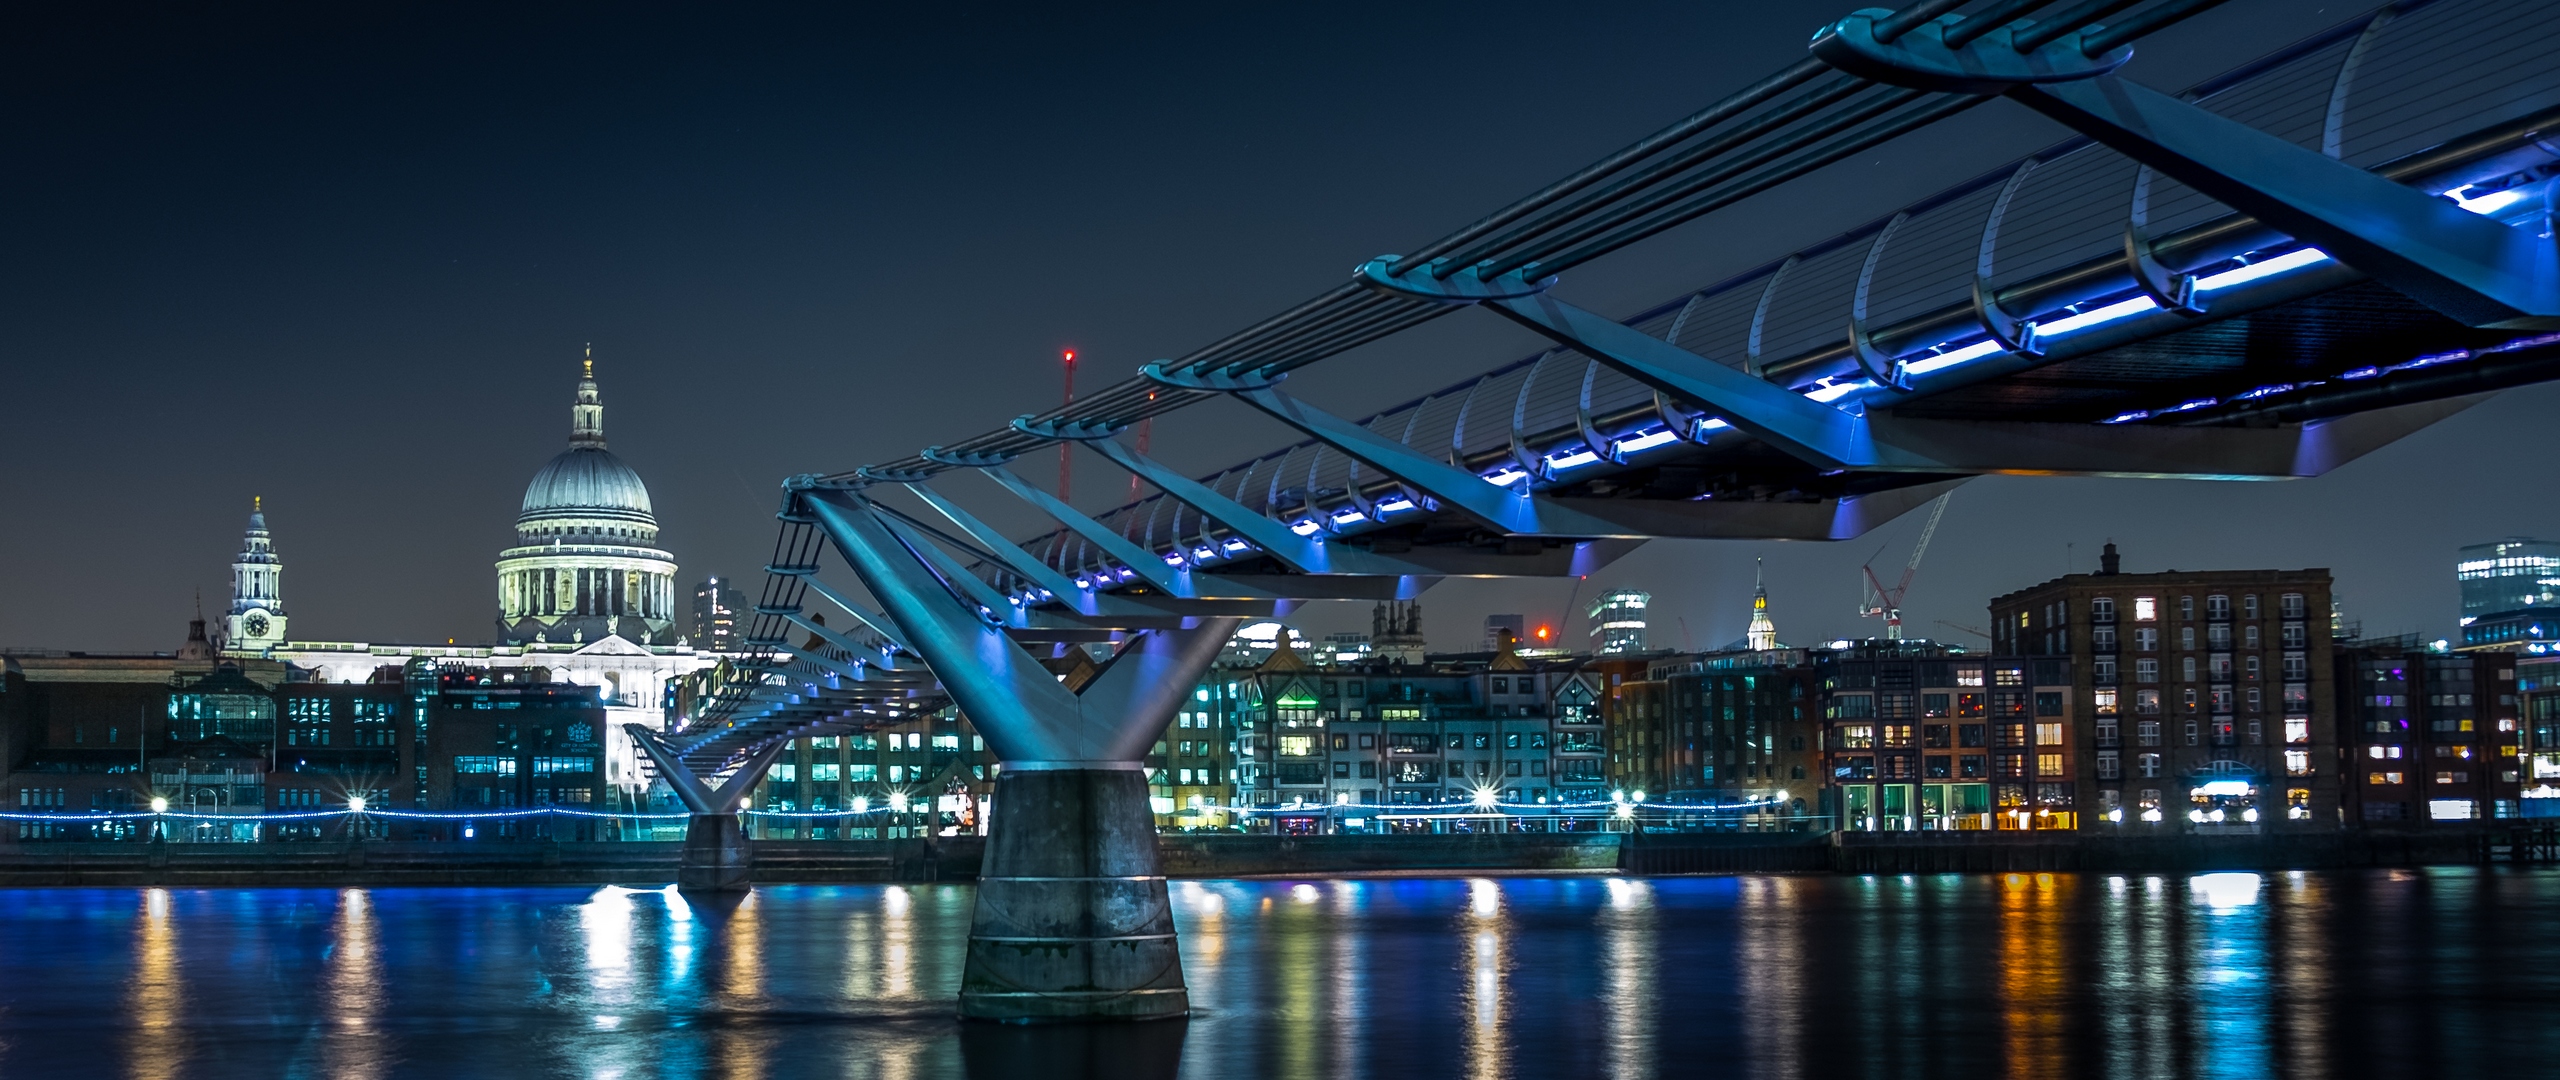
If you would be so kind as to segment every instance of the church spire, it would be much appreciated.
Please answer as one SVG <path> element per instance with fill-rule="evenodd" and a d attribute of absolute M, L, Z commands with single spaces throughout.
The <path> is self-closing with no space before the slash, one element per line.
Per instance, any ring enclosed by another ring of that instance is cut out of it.
<path fill-rule="evenodd" d="M 590 447 L 600 449 L 606 448 L 599 391 L 593 372 L 592 346 L 588 345 L 583 365 L 582 376 L 577 385 L 576 403 L 573 407 L 573 429 L 569 440 L 572 447 Z"/>
<path fill-rule="evenodd" d="M 1765 567 L 1755 558 L 1755 596 L 1752 607 L 1752 614 L 1746 634 L 1746 646 L 1753 650 L 1765 650 L 1779 648 L 1777 637 L 1768 609 L 1768 599 L 1765 587 Z"/>

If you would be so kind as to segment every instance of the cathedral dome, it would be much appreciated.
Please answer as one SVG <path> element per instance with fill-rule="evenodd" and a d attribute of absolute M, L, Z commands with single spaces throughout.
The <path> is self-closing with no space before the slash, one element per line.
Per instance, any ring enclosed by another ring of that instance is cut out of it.
<path fill-rule="evenodd" d="M 589 359 L 578 383 L 568 448 L 542 465 L 527 486 L 516 523 L 517 545 L 503 550 L 497 563 L 500 639 L 510 644 L 582 644 L 614 637 L 644 645 L 673 644 L 677 566 L 670 554 L 655 547 L 658 529 L 649 492 L 637 473 L 606 447 L 600 394 Z"/>
<path fill-rule="evenodd" d="M 518 519 L 519 528 L 544 520 L 560 518 L 621 520 L 656 527 L 650 496 L 640 476 L 613 453 L 600 446 L 574 446 L 551 459 L 534 476 L 526 489 Z"/>

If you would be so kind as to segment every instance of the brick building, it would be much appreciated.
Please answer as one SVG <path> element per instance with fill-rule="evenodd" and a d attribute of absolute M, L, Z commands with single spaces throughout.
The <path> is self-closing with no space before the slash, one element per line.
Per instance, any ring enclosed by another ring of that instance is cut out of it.
<path fill-rule="evenodd" d="M 2517 680 L 2518 657 L 2505 651 L 2436 652 L 2413 638 L 2339 646 L 2335 659 L 2346 816 L 2351 823 L 2384 828 L 2521 816 L 2520 797 L 2525 787 Z"/>
<path fill-rule="evenodd" d="M 2068 661 L 2065 709 L 2073 743 L 2090 751 L 2068 757 L 2072 783 L 2091 796 L 2082 805 L 2088 826 L 2214 833 L 2336 828 L 2343 818 L 2331 623 L 2331 577 L 2325 569 L 2123 573 L 2114 544 L 2108 544 L 2098 573 L 2067 575 L 1991 601 L 1995 655 Z"/>

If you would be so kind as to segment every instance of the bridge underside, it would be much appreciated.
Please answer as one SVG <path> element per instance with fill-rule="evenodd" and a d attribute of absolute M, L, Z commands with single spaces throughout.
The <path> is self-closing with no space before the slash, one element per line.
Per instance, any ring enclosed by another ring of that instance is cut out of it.
<path fill-rule="evenodd" d="M 660 767 L 752 783 L 759 753 L 797 736 L 861 730 L 956 705 L 1003 762 L 963 1001 L 968 1015 L 1013 1020 L 1170 1016 L 1185 1000 L 1137 765 L 1234 625 L 1311 599 L 1408 599 L 1444 577 L 1584 576 L 1652 539 L 1848 539 L 1987 474 L 2274 480 L 2316 476 L 2510 387 L 2560 377 L 2560 256 L 2550 228 L 2560 173 L 2560 73 L 2539 43 L 2560 38 L 2560 9 L 2513 0 L 2398 0 L 2173 97 L 2115 75 L 2138 38 L 2216 5 L 2217 0 L 2055 5 L 2059 0 L 1920 0 L 1899 12 L 1861 11 L 1823 29 L 1806 59 L 1543 191 L 1405 256 L 1380 256 L 1313 300 L 1062 408 L 894 461 L 787 481 L 775 553 L 747 638 L 755 652 L 690 698 Z M 1558 276 L 1580 265 L 1999 97 L 2069 126 L 2077 136 L 1876 221 L 1621 320 L 1599 317 L 1557 295 Z M 1545 339 L 1545 350 L 1366 418 L 1339 416 L 1282 389 L 1291 370 L 1468 310 L 1496 315 Z M 1122 437 L 1150 417 L 1220 398 L 1282 422 L 1304 439 L 1202 477 L 1158 463 Z M 1153 487 L 1150 497 L 1091 516 L 1015 475 L 1010 462 L 1077 442 Z M 1058 525 L 1020 542 L 990 527 L 946 489 L 965 471 Z M 1115 650 L 1088 684 L 1064 687 L 1041 661 L 1093 641 Z M 819 562 L 831 548 L 860 580 L 859 595 L 830 585 Z"/>

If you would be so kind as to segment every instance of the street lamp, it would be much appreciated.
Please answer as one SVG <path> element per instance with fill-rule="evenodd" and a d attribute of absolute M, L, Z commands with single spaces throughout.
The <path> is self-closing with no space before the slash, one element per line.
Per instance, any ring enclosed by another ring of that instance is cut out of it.
<path fill-rule="evenodd" d="M 169 808 L 169 800 L 163 796 L 154 796 L 150 802 L 152 811 L 156 814 L 166 813 Z"/>
<path fill-rule="evenodd" d="M 347 802 L 347 808 L 350 813 L 363 813 L 366 807 L 366 799 L 360 794 L 349 795 Z"/>

